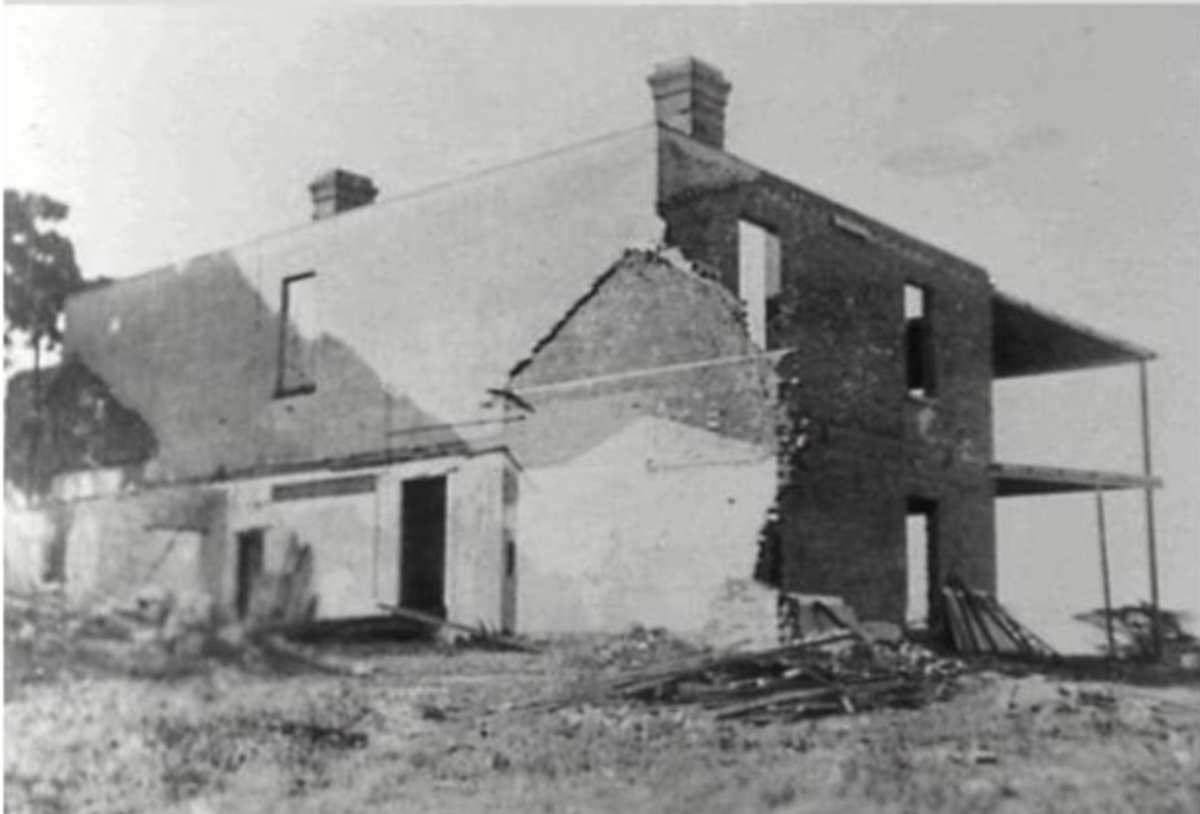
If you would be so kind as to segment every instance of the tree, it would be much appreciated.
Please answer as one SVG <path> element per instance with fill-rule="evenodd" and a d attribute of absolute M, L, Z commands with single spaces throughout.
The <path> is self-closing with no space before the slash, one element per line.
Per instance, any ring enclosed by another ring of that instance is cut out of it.
<path fill-rule="evenodd" d="M 30 462 L 36 482 L 43 431 L 41 371 L 43 351 L 54 350 L 62 341 L 63 313 L 67 297 L 84 286 L 71 241 L 53 227 L 66 218 L 69 210 L 66 205 L 40 193 L 24 193 L 6 188 L 4 195 L 4 260 L 5 325 L 4 330 L 5 366 L 10 365 L 10 354 L 17 337 L 23 338 L 33 355 L 32 395 L 34 419 L 29 427 Z"/>
<path fill-rule="evenodd" d="M 20 371 L 10 378 L 5 396 L 5 477 L 9 485 L 28 498 L 47 494 L 56 475 L 88 469 L 132 466 L 144 463 L 156 453 L 157 445 L 153 432 L 137 412 L 125 407 L 102 380 L 79 357 L 69 356 L 59 364 L 42 370 L 40 411 L 34 408 L 33 370 Z"/>
<path fill-rule="evenodd" d="M 71 241 L 52 227 L 66 218 L 69 210 L 67 206 L 45 195 L 6 189 L 4 195 L 5 320 L 4 341 L 7 354 L 17 336 L 22 336 L 34 354 L 34 368 L 39 367 L 41 351 L 54 349 L 62 340 L 63 312 L 67 297 L 82 287 L 83 282 Z"/>

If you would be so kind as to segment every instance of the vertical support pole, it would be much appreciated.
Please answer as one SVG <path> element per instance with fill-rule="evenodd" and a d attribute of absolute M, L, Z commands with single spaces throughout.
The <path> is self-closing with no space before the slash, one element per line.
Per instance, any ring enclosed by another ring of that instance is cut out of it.
<path fill-rule="evenodd" d="M 1102 487 L 1097 484 L 1096 493 L 1097 520 L 1100 551 L 1106 632 L 1109 658 L 1114 659 L 1116 655 L 1112 611 L 1110 570 L 1109 565 L 1105 512 Z"/>
<path fill-rule="evenodd" d="M 1153 657 L 1157 660 L 1162 658 L 1162 636 L 1160 616 L 1156 530 L 1154 506 L 1154 487 L 1150 482 L 1153 477 L 1149 405 L 1149 392 L 1147 362 L 1142 359 L 1139 363 L 1139 374 L 1143 463 L 1143 473 L 1147 481 L 1144 492 L 1151 600 L 1151 628 L 1153 640 Z"/>

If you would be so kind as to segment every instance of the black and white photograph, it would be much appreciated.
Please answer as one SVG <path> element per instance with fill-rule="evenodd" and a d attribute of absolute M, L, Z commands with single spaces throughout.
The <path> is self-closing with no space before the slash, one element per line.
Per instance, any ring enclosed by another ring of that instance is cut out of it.
<path fill-rule="evenodd" d="M 677 814 L 1200 814 L 1200 5 L 712 5 L 104 4 L 10 3 L 0 13 L 0 157 L 4 183 L 4 810 L 16 814 L 250 813 Z"/>

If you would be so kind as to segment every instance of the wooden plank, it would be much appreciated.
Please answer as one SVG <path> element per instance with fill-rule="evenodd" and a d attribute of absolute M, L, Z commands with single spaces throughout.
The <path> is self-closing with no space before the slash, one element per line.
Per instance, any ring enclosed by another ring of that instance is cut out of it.
<path fill-rule="evenodd" d="M 405 618 L 427 625 L 435 629 L 444 627 L 467 634 L 476 642 L 484 642 L 498 646 L 504 649 L 533 654 L 540 653 L 538 649 L 503 635 L 489 633 L 483 629 L 475 628 L 414 609 L 379 603 L 379 607 L 394 616 Z"/>
<path fill-rule="evenodd" d="M 1154 491 L 1153 486 L 1147 485 L 1144 490 L 1144 510 L 1150 583 L 1151 607 L 1151 624 L 1153 656 L 1156 660 L 1161 660 L 1163 653 L 1163 635 L 1160 608 L 1157 545 Z M 1143 474 L 1147 482 L 1161 482 L 1153 476 L 1152 450 L 1150 421 L 1148 369 L 1144 359 L 1139 365 L 1139 388 L 1140 420 L 1143 458 Z"/>
<path fill-rule="evenodd" d="M 964 653 L 978 653 L 978 646 L 971 633 L 968 620 L 959 593 L 955 589 L 947 587 L 943 590 L 947 601 L 947 608 L 951 611 L 952 627 L 958 651 Z"/>
<path fill-rule="evenodd" d="M 999 605 L 990 595 L 979 594 L 977 601 L 983 612 L 997 625 L 1004 630 L 1007 637 L 1011 639 L 1018 654 L 1027 654 L 1031 655 L 1036 653 L 1036 647 L 1015 622 Z"/>
<path fill-rule="evenodd" d="M 822 687 L 777 693 L 745 703 L 725 706 L 717 710 L 716 719 L 721 720 L 737 717 L 773 706 L 786 703 L 796 703 L 814 700 L 833 700 L 840 703 L 841 691 L 835 687 Z"/>
<path fill-rule="evenodd" d="M 965 652 L 966 643 L 958 608 L 951 588 L 945 586 L 941 589 L 943 597 L 943 607 L 950 632 L 952 645 L 957 652 Z"/>
<path fill-rule="evenodd" d="M 1002 607 L 996 599 L 988 594 L 983 594 L 983 600 L 991 613 L 1014 631 L 1018 637 L 1026 643 L 1031 654 L 1039 654 L 1053 656 L 1058 656 L 1057 651 L 1038 636 L 1031 630 L 1017 620 Z"/>
<path fill-rule="evenodd" d="M 1108 654 L 1109 659 L 1116 659 L 1116 648 L 1113 622 L 1111 592 L 1111 582 L 1109 566 L 1105 510 L 1102 490 L 1097 487 L 1096 496 L 1097 521 L 1105 618 L 1105 625 Z"/>
<path fill-rule="evenodd" d="M 969 590 L 963 590 L 960 594 L 970 613 L 972 620 L 983 635 L 981 639 L 986 639 L 988 647 L 988 652 L 999 653 L 1003 652 L 997 637 L 993 636 L 988 624 L 988 618 L 985 611 L 978 601 L 976 596 Z M 1007 634 L 1001 629 L 1002 634 Z"/>

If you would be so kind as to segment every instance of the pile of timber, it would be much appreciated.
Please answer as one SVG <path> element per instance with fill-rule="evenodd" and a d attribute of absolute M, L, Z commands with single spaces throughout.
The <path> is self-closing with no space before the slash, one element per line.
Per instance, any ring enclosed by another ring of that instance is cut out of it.
<path fill-rule="evenodd" d="M 712 713 L 719 720 L 739 719 L 752 722 L 789 721 L 887 707 L 916 708 L 947 694 L 953 678 L 964 669 L 959 661 L 936 658 L 932 653 L 910 643 L 884 643 L 866 639 L 858 632 L 846 630 L 826 636 L 767 650 L 709 655 L 624 674 L 575 688 L 558 698 L 533 704 L 530 708 L 546 710 L 623 700 L 696 706 Z"/>
<path fill-rule="evenodd" d="M 995 598 L 986 592 L 970 588 L 959 581 L 953 581 L 942 588 L 945 616 L 952 645 L 958 653 L 974 655 L 985 654 L 1037 658 L 1057 658 L 1058 652 L 1010 615 Z"/>

